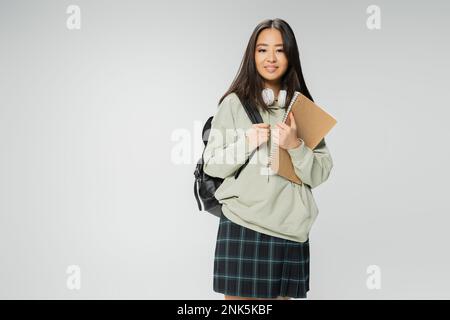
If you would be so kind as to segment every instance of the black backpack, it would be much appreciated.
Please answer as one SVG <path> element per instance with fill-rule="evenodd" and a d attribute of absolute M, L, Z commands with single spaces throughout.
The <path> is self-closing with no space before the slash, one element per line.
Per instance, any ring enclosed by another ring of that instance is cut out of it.
<path fill-rule="evenodd" d="M 220 218 L 222 212 L 221 208 L 222 206 L 214 196 L 215 192 L 222 183 L 224 179 L 207 175 L 203 170 L 204 158 L 203 160 L 204 149 L 202 155 L 202 156 L 197 163 L 194 173 L 195 178 L 194 185 L 194 194 L 200 211 L 206 211 Z M 259 112 L 250 106 L 248 102 L 244 101 L 243 105 L 246 112 L 253 124 L 262 123 L 263 120 Z M 202 137 L 205 149 L 208 142 L 210 129 L 211 129 L 211 123 L 214 116 L 210 116 L 204 125 L 202 132 Z M 240 173 L 246 166 L 253 155 L 259 148 L 258 146 L 251 154 L 246 161 L 235 173 L 234 178 L 237 179 Z"/>

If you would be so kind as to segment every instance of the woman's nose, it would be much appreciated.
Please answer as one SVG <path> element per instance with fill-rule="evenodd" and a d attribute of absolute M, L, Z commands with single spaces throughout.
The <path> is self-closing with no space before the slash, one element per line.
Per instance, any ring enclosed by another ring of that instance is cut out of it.
<path fill-rule="evenodd" d="M 276 53 L 275 55 L 274 51 L 269 51 L 268 56 L 268 60 L 271 61 L 275 61 L 276 59 Z"/>

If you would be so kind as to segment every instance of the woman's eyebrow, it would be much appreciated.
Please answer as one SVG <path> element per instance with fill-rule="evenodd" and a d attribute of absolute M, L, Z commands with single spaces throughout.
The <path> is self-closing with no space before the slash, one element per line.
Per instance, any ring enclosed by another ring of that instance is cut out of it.
<path fill-rule="evenodd" d="M 260 43 L 256 45 L 257 47 L 260 46 L 268 46 L 268 44 L 264 43 Z M 277 44 L 274 46 L 283 46 L 283 44 Z"/>

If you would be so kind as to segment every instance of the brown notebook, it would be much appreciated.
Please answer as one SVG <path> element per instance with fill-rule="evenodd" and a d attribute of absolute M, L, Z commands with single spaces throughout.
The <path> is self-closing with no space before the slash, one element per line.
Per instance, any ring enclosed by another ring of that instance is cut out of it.
<path fill-rule="evenodd" d="M 297 127 L 297 136 L 302 139 L 309 148 L 314 149 L 338 121 L 312 101 L 298 91 L 296 91 L 286 111 L 283 121 L 285 124 L 288 117 L 288 113 L 292 111 Z M 273 143 L 269 159 L 270 169 L 275 173 L 289 180 L 298 184 L 302 184 L 301 179 L 296 175 L 292 161 L 288 151 Z"/>

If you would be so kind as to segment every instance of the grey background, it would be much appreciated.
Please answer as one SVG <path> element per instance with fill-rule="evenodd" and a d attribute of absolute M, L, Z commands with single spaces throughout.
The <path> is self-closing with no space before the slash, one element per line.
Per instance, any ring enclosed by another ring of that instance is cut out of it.
<path fill-rule="evenodd" d="M 252 30 L 262 19 L 283 17 L 294 29 L 299 46 L 305 79 L 316 102 L 337 118 L 338 124 L 326 139 L 335 164 L 328 181 L 313 191 L 320 212 L 311 232 L 311 288 L 308 299 L 337 299 L 450 298 L 449 215 L 448 186 L 450 153 L 447 146 L 449 113 L 448 77 L 450 49 L 448 41 L 450 3 L 446 1 L 251 1 L 0 1 L 0 298 L 81 299 L 223 299 L 222 295 L 212 291 L 213 256 L 218 219 L 198 210 L 193 195 L 193 169 L 202 149 L 200 126 L 215 110 L 219 99 L 235 76 Z M 185 164 L 174 161 L 179 143 L 173 134 L 184 131 L 193 151 Z M 67 7 L 73 3 L 81 7 L 81 30 L 66 29 Z M 381 30 L 368 30 L 366 8 L 373 3 L 381 7 Z M 73 264 L 81 267 L 81 290 L 68 290 L 66 268 Z M 368 265 L 381 267 L 381 290 L 369 290 L 366 286 Z"/>

